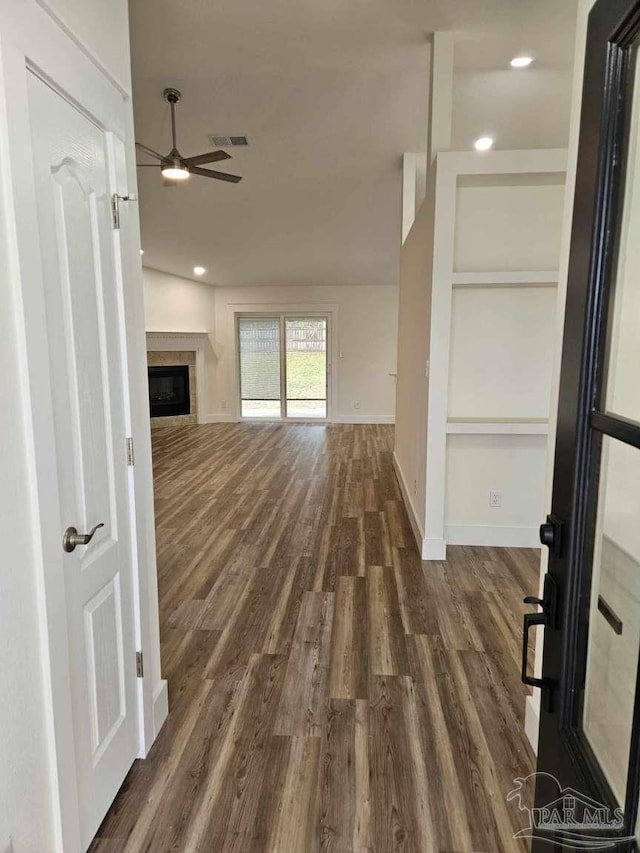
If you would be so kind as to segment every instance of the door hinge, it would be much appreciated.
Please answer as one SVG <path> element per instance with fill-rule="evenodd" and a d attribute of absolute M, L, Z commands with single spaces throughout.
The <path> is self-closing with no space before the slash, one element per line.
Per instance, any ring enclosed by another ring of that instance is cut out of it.
<path fill-rule="evenodd" d="M 127 466 L 134 466 L 134 454 L 133 437 L 126 437 L 126 450 Z"/>
<path fill-rule="evenodd" d="M 116 230 L 120 228 L 120 202 L 133 201 L 137 201 L 137 195 L 130 195 L 122 196 L 116 193 L 113 193 L 111 199 L 112 221 L 112 227 Z"/>
<path fill-rule="evenodd" d="M 142 678 L 144 674 L 143 661 L 143 651 L 136 651 L 136 674 L 137 678 Z"/>

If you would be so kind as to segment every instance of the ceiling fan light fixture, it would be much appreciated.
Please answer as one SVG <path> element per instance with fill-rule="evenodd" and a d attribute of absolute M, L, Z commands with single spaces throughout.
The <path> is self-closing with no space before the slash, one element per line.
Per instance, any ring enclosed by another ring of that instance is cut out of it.
<path fill-rule="evenodd" d="M 135 143 L 137 148 L 159 162 L 161 173 L 165 180 L 164 185 L 171 187 L 186 180 L 191 174 L 238 184 L 242 177 L 200 167 L 207 164 L 230 159 L 231 155 L 221 150 L 211 151 L 185 158 L 180 153 L 177 147 L 176 124 L 175 108 L 181 97 L 180 91 L 173 88 L 166 88 L 163 94 L 170 107 L 171 119 L 172 150 L 165 156 L 139 142 Z M 152 166 L 156 164 L 136 164 L 141 167 Z M 246 138 L 243 138 L 246 145 Z"/>
<path fill-rule="evenodd" d="M 180 181 L 185 180 L 189 177 L 189 170 L 178 162 L 169 162 L 161 166 L 161 172 L 164 177 L 171 180 L 176 180 Z"/>

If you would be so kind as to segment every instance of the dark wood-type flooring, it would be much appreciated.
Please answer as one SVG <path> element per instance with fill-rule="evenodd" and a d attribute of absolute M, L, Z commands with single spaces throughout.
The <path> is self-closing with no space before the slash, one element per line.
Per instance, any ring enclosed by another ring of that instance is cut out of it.
<path fill-rule="evenodd" d="M 534 758 L 522 727 L 526 693 L 519 680 L 523 596 L 537 591 L 538 552 L 528 550 L 450 547 L 448 562 L 420 563 L 392 466 L 393 426 L 225 424 L 161 429 L 153 435 L 163 676 L 169 681 L 170 715 L 146 760 L 135 762 L 92 847 L 92 851 L 217 851 L 301 853 L 328 851 L 447 853 L 525 850 L 512 836 L 527 823 L 516 803 L 505 799 L 515 780 L 534 771 Z"/>

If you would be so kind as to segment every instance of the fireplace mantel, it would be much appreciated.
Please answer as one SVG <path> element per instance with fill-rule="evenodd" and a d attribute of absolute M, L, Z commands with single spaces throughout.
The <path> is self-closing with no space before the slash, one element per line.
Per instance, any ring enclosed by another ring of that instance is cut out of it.
<path fill-rule="evenodd" d="M 205 397 L 205 346 L 212 346 L 212 332 L 146 331 L 146 351 L 173 351 L 190 350 L 196 353 L 196 382 L 198 401 L 197 420 L 199 424 L 205 422 L 203 409 Z"/>
<path fill-rule="evenodd" d="M 203 339 L 201 340 L 211 342 L 212 338 L 213 332 L 207 331 L 196 332 L 188 331 L 146 331 L 147 340 L 151 337 L 156 338 L 174 338 L 182 340 L 188 339 L 191 340 Z"/>

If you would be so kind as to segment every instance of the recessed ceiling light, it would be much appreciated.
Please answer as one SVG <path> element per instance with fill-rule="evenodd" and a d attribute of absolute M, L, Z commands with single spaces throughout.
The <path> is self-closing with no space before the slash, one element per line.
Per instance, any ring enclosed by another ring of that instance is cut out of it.
<path fill-rule="evenodd" d="M 510 63 L 512 68 L 525 68 L 529 66 L 534 62 L 533 57 L 523 55 L 521 56 L 517 56 L 512 59 Z"/>
<path fill-rule="evenodd" d="M 474 146 L 476 150 L 481 151 L 487 151 L 492 147 L 494 143 L 494 139 L 488 136 L 484 136 L 479 138 L 474 142 Z"/>
<path fill-rule="evenodd" d="M 193 271 L 194 275 L 203 275 L 206 271 L 205 267 L 199 266 L 194 266 Z"/>

